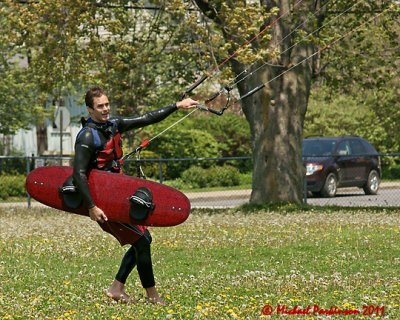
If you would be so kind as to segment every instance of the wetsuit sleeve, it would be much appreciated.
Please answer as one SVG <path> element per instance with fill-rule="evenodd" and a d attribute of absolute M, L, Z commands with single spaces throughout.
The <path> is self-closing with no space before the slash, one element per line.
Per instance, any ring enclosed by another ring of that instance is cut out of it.
<path fill-rule="evenodd" d="M 123 132 L 137 128 L 140 128 L 152 124 L 156 123 L 161 121 L 178 109 L 175 104 L 151 111 L 141 115 L 133 117 L 125 117 L 127 118 L 121 117 L 117 119 L 120 131 Z"/>
<path fill-rule="evenodd" d="M 94 141 L 92 131 L 89 129 L 85 129 L 77 139 L 75 146 L 75 152 L 73 174 L 73 179 L 78 190 L 80 192 L 87 207 L 89 209 L 95 206 L 90 191 L 86 174 L 90 163 L 91 157 L 95 151 Z"/>

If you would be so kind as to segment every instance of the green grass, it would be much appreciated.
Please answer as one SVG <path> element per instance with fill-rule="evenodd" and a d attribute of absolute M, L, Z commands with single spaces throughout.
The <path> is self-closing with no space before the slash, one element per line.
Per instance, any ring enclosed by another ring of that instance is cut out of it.
<path fill-rule="evenodd" d="M 292 308 L 296 305 L 305 308 L 309 305 L 328 309 L 332 306 L 348 310 L 354 308 L 363 312 L 363 306 L 385 306 L 384 316 L 379 318 L 396 319 L 400 317 L 399 301 L 400 297 L 400 222 L 398 210 L 372 209 L 348 209 L 297 207 L 287 204 L 279 206 L 260 207 L 248 206 L 238 210 L 195 210 L 184 224 L 170 228 L 150 228 L 153 238 L 152 253 L 157 285 L 162 296 L 168 303 L 167 307 L 151 305 L 145 302 L 136 269 L 128 279 L 127 292 L 140 302 L 136 305 L 121 305 L 107 298 L 105 292 L 117 271 L 121 259 L 128 247 L 121 248 L 113 238 L 101 230 L 98 225 L 87 218 L 50 209 L 0 209 L 0 319 L 169 319 L 269 319 L 261 314 L 263 306 L 268 304 L 274 307 L 274 319 L 281 319 L 276 313 L 277 304 Z M 328 319 L 324 315 L 287 315 L 286 319 Z M 347 317 L 334 315 L 329 319 L 371 319 L 377 316 L 352 315 Z"/>

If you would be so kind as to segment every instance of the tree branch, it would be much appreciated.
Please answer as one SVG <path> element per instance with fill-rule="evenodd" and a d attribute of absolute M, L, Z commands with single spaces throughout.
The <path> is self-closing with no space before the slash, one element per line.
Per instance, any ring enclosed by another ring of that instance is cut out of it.
<path fill-rule="evenodd" d="M 224 25 L 224 21 L 219 17 L 218 13 L 220 8 L 212 6 L 208 0 L 194 0 L 198 7 L 203 13 L 206 16 L 210 19 L 216 22 L 217 24 Z"/>

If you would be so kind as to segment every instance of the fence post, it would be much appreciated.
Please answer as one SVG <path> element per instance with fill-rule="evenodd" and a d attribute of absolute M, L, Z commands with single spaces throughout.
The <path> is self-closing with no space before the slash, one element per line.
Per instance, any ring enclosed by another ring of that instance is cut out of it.
<path fill-rule="evenodd" d="M 159 162 L 159 180 L 161 184 L 163 180 L 162 171 L 162 161 L 160 157 Z"/>
<path fill-rule="evenodd" d="M 28 155 L 26 158 L 27 172 L 27 176 L 29 175 L 30 171 L 30 158 Z M 29 209 L 31 206 L 31 195 L 30 197 L 29 193 L 26 194 L 28 194 L 27 203 Z"/>
<path fill-rule="evenodd" d="M 304 193 L 304 198 L 303 203 L 306 204 L 307 204 L 307 177 L 305 174 L 303 181 L 304 187 L 303 185 Z"/>

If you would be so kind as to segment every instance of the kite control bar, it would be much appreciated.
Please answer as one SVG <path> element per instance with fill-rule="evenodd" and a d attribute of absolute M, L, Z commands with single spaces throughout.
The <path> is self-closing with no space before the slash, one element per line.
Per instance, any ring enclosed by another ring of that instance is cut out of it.
<path fill-rule="evenodd" d="M 225 89 L 227 92 L 227 101 L 225 106 L 219 111 L 206 107 L 202 105 L 197 105 L 196 107 L 199 109 L 207 111 L 220 116 L 223 115 L 224 111 L 228 108 L 228 106 L 230 99 L 230 91 L 233 89 L 230 87 L 226 86 Z M 220 95 L 222 91 L 216 93 L 207 99 L 204 103 L 206 105 L 215 99 Z"/>
<path fill-rule="evenodd" d="M 184 98 L 185 98 L 186 94 L 190 93 L 192 91 L 203 82 L 208 78 L 208 75 L 203 75 L 198 81 L 185 91 L 180 99 L 181 102 Z"/>
<path fill-rule="evenodd" d="M 201 105 L 196 105 L 197 108 L 203 110 L 210 112 L 217 115 L 221 116 L 227 108 L 227 106 L 224 107 L 220 110 L 222 111 L 217 111 L 206 107 Z"/>

